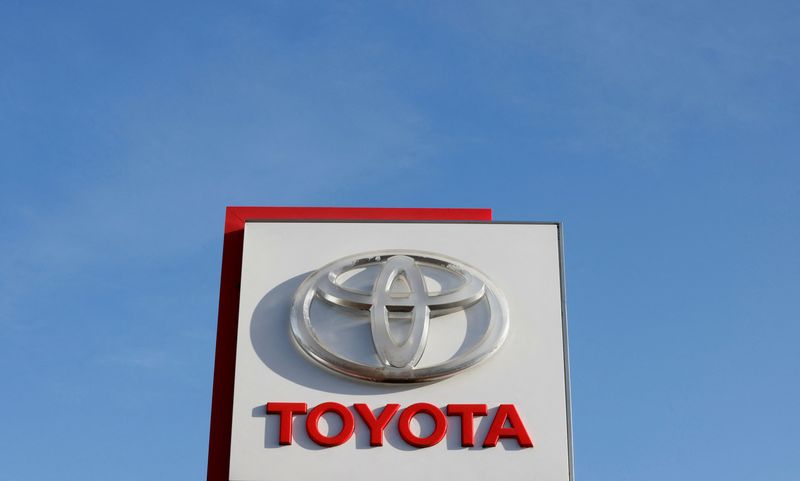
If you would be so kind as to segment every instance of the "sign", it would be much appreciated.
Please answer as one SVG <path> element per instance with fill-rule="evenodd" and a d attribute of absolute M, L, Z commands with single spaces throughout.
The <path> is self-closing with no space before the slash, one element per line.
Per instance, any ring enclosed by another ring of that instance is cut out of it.
<path fill-rule="evenodd" d="M 355 481 L 425 479 L 453 476 L 463 479 L 572 480 L 569 399 L 560 224 L 492 222 L 488 209 L 229 208 L 226 224 L 208 475 L 209 481 L 232 480 L 241 481 L 319 479 Z"/>

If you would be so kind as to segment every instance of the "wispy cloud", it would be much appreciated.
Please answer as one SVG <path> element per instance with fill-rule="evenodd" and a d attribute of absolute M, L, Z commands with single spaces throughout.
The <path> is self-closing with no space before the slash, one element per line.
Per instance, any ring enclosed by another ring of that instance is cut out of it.
<path fill-rule="evenodd" d="M 166 352 L 147 348 L 135 350 L 127 350 L 124 352 L 102 355 L 95 358 L 97 363 L 107 365 L 115 365 L 136 368 L 154 369 L 165 367 L 169 361 L 169 359 Z"/>

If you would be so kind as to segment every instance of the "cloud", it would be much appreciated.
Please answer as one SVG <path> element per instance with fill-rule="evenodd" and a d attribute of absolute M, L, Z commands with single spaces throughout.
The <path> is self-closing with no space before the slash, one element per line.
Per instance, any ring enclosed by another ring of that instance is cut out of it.
<path fill-rule="evenodd" d="M 164 351 L 159 351 L 146 348 L 135 350 L 128 350 L 121 353 L 109 354 L 97 357 L 96 362 L 105 365 L 115 365 L 134 368 L 157 369 L 163 368 L 170 360 Z"/>
<path fill-rule="evenodd" d="M 800 67 L 793 47 L 800 38 L 792 23 L 798 13 L 796 4 L 778 2 L 756 9 L 744 2 L 726 5 L 722 13 L 718 4 L 711 2 L 601 2 L 586 1 L 575 3 L 553 2 L 507 2 L 500 6 L 474 2 L 462 8 L 439 8 L 437 18 L 458 43 L 482 61 L 486 79 L 482 86 L 497 101 L 505 101 L 509 109 L 517 109 L 519 120 L 532 132 L 547 132 L 555 151 L 624 162 L 653 172 L 685 155 L 686 148 L 711 137 L 748 136 L 776 129 L 792 131 L 797 122 L 798 94 L 787 96 L 789 79 L 796 78 Z"/>
<path fill-rule="evenodd" d="M 156 25 L 155 41 L 144 42 L 122 63 L 117 62 L 117 52 L 98 47 L 93 27 L 70 39 L 79 55 L 92 58 L 71 75 L 97 86 L 74 99 L 63 85 L 40 85 L 40 75 L 48 73 L 49 65 L 28 66 L 22 73 L 37 77 L 13 104 L 29 113 L 12 123 L 9 149 L 17 153 L 19 165 L 41 170 L 38 177 L 23 169 L 14 174 L 25 190 L 6 189 L 0 212 L 6 223 L 15 226 L 0 238 L 0 248 L 12 254 L 0 260 L 0 310 L 3 325 L 27 323 L 24 302 L 65 282 L 91 282 L 86 276 L 108 275 L 112 278 L 202 252 L 218 260 L 225 205 L 327 204 L 344 193 L 354 195 L 353 181 L 369 183 L 427 162 L 436 152 L 424 114 L 373 71 L 371 47 L 346 51 L 331 45 L 298 57 L 270 46 L 274 36 L 245 17 L 231 16 L 210 31 L 195 31 L 193 36 L 211 36 L 216 42 L 213 51 L 183 57 L 199 38 L 188 38 L 168 25 Z M 106 65 L 110 77 L 129 75 L 124 81 L 107 84 L 93 77 L 99 65 Z M 41 88 L 54 88 L 53 105 L 38 104 L 35 99 Z M 47 139 L 48 148 L 32 148 L 24 139 Z M 362 60 L 353 60 L 360 50 L 366 53 Z"/>

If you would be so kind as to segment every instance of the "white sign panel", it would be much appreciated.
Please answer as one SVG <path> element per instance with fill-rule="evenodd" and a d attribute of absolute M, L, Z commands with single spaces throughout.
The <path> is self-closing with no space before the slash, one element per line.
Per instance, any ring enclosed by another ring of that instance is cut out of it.
<path fill-rule="evenodd" d="M 229 479 L 239 481 L 334 480 L 363 481 L 453 478 L 461 480 L 493 479 L 567 481 L 571 479 L 570 433 L 559 225 L 518 223 L 302 222 L 249 222 L 245 224 L 235 369 Z"/>

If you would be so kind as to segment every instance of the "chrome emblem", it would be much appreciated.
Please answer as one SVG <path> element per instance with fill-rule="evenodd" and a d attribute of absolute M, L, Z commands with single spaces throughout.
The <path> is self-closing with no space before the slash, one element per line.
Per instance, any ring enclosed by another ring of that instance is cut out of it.
<path fill-rule="evenodd" d="M 422 382 L 443 379 L 483 361 L 496 352 L 505 340 L 509 326 L 508 311 L 503 297 L 486 276 L 476 269 L 459 261 L 437 254 L 418 251 L 392 250 L 350 256 L 328 264 L 307 277 L 296 291 L 291 312 L 291 326 L 294 340 L 301 351 L 324 366 L 344 375 L 374 382 L 403 383 Z M 314 328 L 312 306 L 319 301 L 344 311 L 346 315 L 369 323 L 374 351 L 374 363 L 353 360 L 335 353 L 329 342 L 323 341 Z M 421 365 L 428 341 L 430 324 L 438 317 L 479 308 L 483 316 L 483 331 L 471 336 L 475 341 L 448 359 L 427 365 Z M 345 278 L 367 271 L 371 290 L 365 290 L 346 285 Z M 427 280 L 433 277 L 450 278 L 451 286 L 431 290 Z M 396 322 L 403 323 L 407 332 L 398 339 L 391 326 Z"/>

